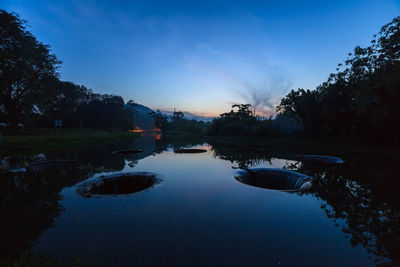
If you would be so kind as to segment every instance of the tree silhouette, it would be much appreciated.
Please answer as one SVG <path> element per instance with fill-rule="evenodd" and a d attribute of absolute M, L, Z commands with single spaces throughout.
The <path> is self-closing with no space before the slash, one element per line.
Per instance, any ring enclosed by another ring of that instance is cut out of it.
<path fill-rule="evenodd" d="M 300 89 L 296 91 L 292 90 L 287 96 L 283 98 L 277 108 L 277 112 L 286 112 L 302 122 L 306 133 L 313 134 L 350 134 L 378 138 L 392 142 L 397 141 L 400 134 L 400 108 L 398 104 L 400 96 L 400 17 L 396 17 L 389 23 L 383 26 L 378 34 L 374 36 L 371 46 L 364 48 L 357 46 L 344 62 L 345 64 L 338 64 L 337 73 L 330 75 L 328 80 L 312 91 Z"/>
<path fill-rule="evenodd" d="M 48 91 L 52 90 L 51 85 L 58 75 L 57 70 L 58 66 L 61 62 L 57 59 L 55 55 L 50 53 L 50 47 L 40 42 L 26 29 L 25 22 L 19 18 L 16 14 L 0 10 L 0 119 L 5 121 L 14 126 L 23 121 L 34 112 L 34 108 L 40 108 L 42 102 L 46 99 Z"/>
<path fill-rule="evenodd" d="M 398 223 L 400 219 L 400 207 L 398 201 L 398 190 L 400 185 L 395 176 L 395 170 L 392 165 L 395 162 L 384 160 L 369 163 L 367 169 L 364 161 L 352 161 L 341 166 L 315 163 L 299 163 L 286 166 L 285 167 L 314 177 L 313 190 L 305 193 L 310 193 L 323 201 L 321 208 L 325 211 L 327 216 L 332 219 L 336 226 L 340 227 L 346 238 L 350 240 L 352 246 L 362 245 L 378 266 L 396 266 L 400 264 L 400 227 Z"/>

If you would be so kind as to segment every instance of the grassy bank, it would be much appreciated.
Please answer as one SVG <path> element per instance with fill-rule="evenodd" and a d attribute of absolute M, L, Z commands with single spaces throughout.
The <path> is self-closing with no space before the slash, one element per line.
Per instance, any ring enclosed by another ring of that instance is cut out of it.
<path fill-rule="evenodd" d="M 82 149 L 89 148 L 93 146 L 110 144 L 121 141 L 132 140 L 139 136 L 139 133 L 106 131 L 102 130 L 82 129 L 65 129 L 61 132 L 57 133 L 52 130 L 43 130 L 43 129 L 33 134 L 13 135 L 5 135 L 0 142 L 0 155 L 12 155 L 36 153 L 56 151 L 61 149 L 65 150 Z"/>

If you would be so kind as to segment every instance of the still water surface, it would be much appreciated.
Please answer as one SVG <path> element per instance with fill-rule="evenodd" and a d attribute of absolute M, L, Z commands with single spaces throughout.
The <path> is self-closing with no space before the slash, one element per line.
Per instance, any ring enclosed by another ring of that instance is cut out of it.
<path fill-rule="evenodd" d="M 396 177 L 396 162 L 369 162 L 346 159 L 345 164 L 319 164 L 296 161 L 294 155 L 289 152 L 255 151 L 225 144 L 178 140 L 156 140 L 144 135 L 133 144 L 125 144 L 117 148 L 144 149 L 140 154 L 111 154 L 116 147 L 101 150 L 45 155 L 49 158 L 62 158 L 77 159 L 75 167 L 48 170 L 34 174 L 10 174 L 1 176 L 1 215 L 2 259 L 17 257 L 23 251 L 30 250 L 40 255 L 53 255 L 67 261 L 77 254 L 87 265 L 112 266 L 219 266 L 223 265 L 262 266 L 373 266 L 377 264 L 396 265 L 400 263 L 400 233 L 399 182 Z M 151 172 L 161 175 L 163 181 L 155 186 L 135 194 L 84 198 L 76 192 L 77 184 L 107 174 L 132 171 Z M 237 181 L 238 168 L 284 168 L 312 176 L 315 180 L 313 188 L 300 192 L 282 192 L 248 185 Z M 208 149 L 206 153 L 192 154 L 175 154 L 173 148 L 196 147 Z"/>

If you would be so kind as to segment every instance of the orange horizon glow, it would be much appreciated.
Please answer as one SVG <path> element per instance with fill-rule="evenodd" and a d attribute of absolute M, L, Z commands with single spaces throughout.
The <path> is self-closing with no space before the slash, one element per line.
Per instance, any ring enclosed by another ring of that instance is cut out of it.
<path fill-rule="evenodd" d="M 188 110 L 182 109 L 183 110 L 176 108 L 176 111 L 188 112 L 193 115 L 196 116 L 207 118 L 215 118 L 220 117 L 220 114 L 230 112 L 231 108 L 231 104 L 227 109 L 221 109 L 220 111 L 208 112 L 186 111 Z M 256 108 L 256 116 L 260 116 L 268 118 L 268 117 L 273 116 L 273 118 L 276 114 L 277 113 L 273 110 L 264 110 L 260 108 Z M 174 110 L 169 108 L 156 108 L 153 110 L 161 110 L 171 112 L 175 111 Z M 253 106 L 252 109 L 254 108 Z"/>

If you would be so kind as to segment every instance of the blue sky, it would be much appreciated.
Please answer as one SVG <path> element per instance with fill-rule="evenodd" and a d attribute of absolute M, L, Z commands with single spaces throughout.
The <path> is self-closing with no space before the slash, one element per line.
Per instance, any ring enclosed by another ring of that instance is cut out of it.
<path fill-rule="evenodd" d="M 202 115 L 216 115 L 229 110 L 232 103 L 250 103 L 256 105 L 259 113 L 268 114 L 285 94 L 292 88 L 314 88 L 327 79 L 329 73 L 334 72 L 336 67 L 356 45 L 367 46 L 376 32 L 384 25 L 400 14 L 400 0 L 354 1 L 207 1 L 56 1 L 36 1 L 1 0 L 0 8 L 15 12 L 28 21 L 29 28 L 39 40 L 51 46 L 53 51 L 63 63 L 60 69 L 62 79 L 85 85 L 97 92 L 117 94 L 155 109 L 170 110 L 174 108 Z"/>

